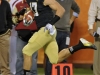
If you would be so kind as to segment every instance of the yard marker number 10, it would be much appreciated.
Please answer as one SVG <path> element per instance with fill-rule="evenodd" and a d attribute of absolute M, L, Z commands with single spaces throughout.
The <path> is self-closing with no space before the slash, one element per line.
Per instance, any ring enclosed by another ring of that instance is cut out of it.
<path fill-rule="evenodd" d="M 65 64 L 54 64 L 52 67 L 52 75 L 73 75 L 73 73 L 72 64 L 67 64 L 63 63 Z"/>

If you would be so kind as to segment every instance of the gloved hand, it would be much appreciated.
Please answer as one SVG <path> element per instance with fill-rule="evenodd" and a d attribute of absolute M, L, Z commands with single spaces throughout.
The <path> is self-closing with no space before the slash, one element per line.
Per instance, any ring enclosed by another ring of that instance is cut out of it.
<path fill-rule="evenodd" d="M 44 31 L 48 30 L 51 36 L 52 35 L 56 32 L 56 31 L 54 27 L 53 28 L 53 24 L 52 26 L 49 22 L 45 27 Z"/>

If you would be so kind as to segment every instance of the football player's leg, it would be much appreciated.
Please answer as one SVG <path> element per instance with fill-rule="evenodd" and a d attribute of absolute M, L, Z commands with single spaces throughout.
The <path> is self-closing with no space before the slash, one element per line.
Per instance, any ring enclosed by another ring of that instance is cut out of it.
<path fill-rule="evenodd" d="M 28 56 L 25 54 L 23 54 L 24 60 L 23 65 L 23 69 L 29 71 L 31 69 L 32 63 L 32 56 Z"/>
<path fill-rule="evenodd" d="M 23 68 L 26 72 L 29 71 L 30 71 L 31 75 L 36 75 L 37 73 L 37 53 L 39 52 L 35 52 L 32 56 L 28 56 L 24 54 L 24 57 Z"/>
<path fill-rule="evenodd" d="M 41 48 L 48 43 L 53 39 L 54 39 L 54 38 L 56 34 L 51 36 L 48 31 L 47 29 L 44 33 L 44 27 L 42 28 L 31 37 L 28 43 L 23 49 L 23 53 L 29 56 L 32 56 L 32 54 Z"/>
<path fill-rule="evenodd" d="M 95 45 L 88 41 L 82 38 L 79 40 L 79 43 L 77 45 L 64 49 L 59 52 L 59 58 L 58 62 L 60 62 L 67 58 L 72 54 L 77 51 L 82 49 L 86 49 L 89 48 L 95 50 L 97 49 Z"/>
<path fill-rule="evenodd" d="M 58 61 L 58 46 L 55 40 L 53 41 L 52 41 L 47 45 L 45 49 L 45 53 L 48 57 L 50 61 L 52 64 L 56 64 Z"/>
<path fill-rule="evenodd" d="M 61 50 L 58 55 L 58 63 L 61 62 L 70 56 L 71 54 L 68 48 Z"/>

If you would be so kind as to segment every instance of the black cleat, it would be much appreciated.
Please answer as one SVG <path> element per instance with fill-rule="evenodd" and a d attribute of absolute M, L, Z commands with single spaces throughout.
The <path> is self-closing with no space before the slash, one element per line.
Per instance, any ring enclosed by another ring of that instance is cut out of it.
<path fill-rule="evenodd" d="M 80 38 L 80 40 L 83 45 L 83 49 L 89 48 L 92 49 L 97 50 L 97 47 L 95 45 L 83 38 Z"/>

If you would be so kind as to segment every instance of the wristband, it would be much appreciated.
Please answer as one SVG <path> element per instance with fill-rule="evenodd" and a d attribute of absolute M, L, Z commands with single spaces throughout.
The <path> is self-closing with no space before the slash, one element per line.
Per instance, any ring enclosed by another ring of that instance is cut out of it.
<path fill-rule="evenodd" d="M 58 15 L 54 15 L 56 16 L 49 22 L 52 26 L 53 25 L 59 20 L 60 20 L 60 17 Z"/>

